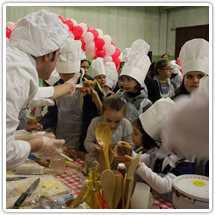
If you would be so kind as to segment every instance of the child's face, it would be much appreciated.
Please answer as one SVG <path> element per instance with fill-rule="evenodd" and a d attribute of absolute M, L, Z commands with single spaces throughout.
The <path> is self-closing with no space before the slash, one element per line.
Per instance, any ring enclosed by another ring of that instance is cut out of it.
<path fill-rule="evenodd" d="M 158 71 L 159 77 L 166 78 L 166 79 L 171 77 L 173 69 L 171 66 L 171 64 L 169 61 L 168 63 L 164 68 L 160 69 L 158 69 Z"/>
<path fill-rule="evenodd" d="M 200 79 L 205 76 L 206 76 L 206 74 L 202 72 L 196 71 L 192 71 L 187 73 L 186 72 L 184 79 L 184 86 L 186 90 L 190 93 L 194 91 L 194 90 L 198 88 Z"/>
<path fill-rule="evenodd" d="M 95 77 L 98 82 L 101 86 L 102 87 L 104 87 L 106 84 L 106 76 L 104 75 L 99 75 Z"/>
<path fill-rule="evenodd" d="M 105 123 L 109 126 L 111 130 L 115 130 L 120 124 L 120 123 L 124 116 L 124 112 L 122 111 L 118 111 L 107 109 L 103 112 L 102 116 L 104 120 Z"/>
<path fill-rule="evenodd" d="M 59 73 L 60 76 L 63 81 L 65 82 L 74 77 L 75 73 L 66 73 L 68 74 L 64 73 Z"/>
<path fill-rule="evenodd" d="M 134 88 L 137 86 L 137 81 L 130 77 L 126 75 L 122 75 L 121 78 L 123 86 L 123 90 L 127 91 L 125 92 L 135 93 L 138 91 Z"/>
<path fill-rule="evenodd" d="M 130 135 L 132 136 L 132 140 L 135 146 L 142 146 L 142 141 L 143 135 L 140 131 L 140 130 L 135 127 L 135 125 L 133 125 L 133 133 Z"/>
<path fill-rule="evenodd" d="M 87 74 L 89 69 L 89 65 L 88 61 L 83 61 L 81 64 L 81 68 L 83 68 L 84 69 L 86 74 Z"/>

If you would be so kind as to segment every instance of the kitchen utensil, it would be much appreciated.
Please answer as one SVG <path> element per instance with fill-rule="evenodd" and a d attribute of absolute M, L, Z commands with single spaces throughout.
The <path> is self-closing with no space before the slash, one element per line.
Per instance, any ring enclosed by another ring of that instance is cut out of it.
<path fill-rule="evenodd" d="M 113 200 L 115 189 L 116 183 L 116 179 L 114 173 L 109 169 L 107 169 L 103 171 L 100 176 L 100 180 L 102 189 L 103 189 L 105 198 L 108 204 L 108 206 L 111 210 L 113 207 Z"/>
<path fill-rule="evenodd" d="M 62 153 L 59 155 L 65 158 L 65 159 L 69 161 L 73 161 L 73 159 L 69 157 Z"/>
<path fill-rule="evenodd" d="M 122 196 L 122 191 L 123 185 L 122 187 L 123 183 L 123 178 L 122 174 L 117 171 L 113 170 L 111 171 L 113 172 L 116 179 L 116 183 L 115 188 L 113 200 L 113 209 L 117 209 L 118 204 Z"/>
<path fill-rule="evenodd" d="M 143 152 L 139 152 L 136 157 L 132 160 L 131 159 L 130 163 L 128 167 L 127 178 L 125 179 L 129 179 L 133 178 L 133 176 L 139 163 L 139 158 L 142 153 Z"/>
<path fill-rule="evenodd" d="M 30 187 L 22 194 L 14 204 L 15 207 L 17 207 L 21 206 L 22 202 L 26 199 L 26 197 L 30 196 L 36 189 L 38 187 L 40 180 L 40 178 L 36 179 Z"/>
<path fill-rule="evenodd" d="M 84 185 L 84 186 L 79 194 L 72 202 L 69 206 L 69 208 L 74 208 L 78 207 L 78 206 L 82 201 L 82 199 L 84 195 L 88 188 L 87 185 Z"/>
<path fill-rule="evenodd" d="M 27 178 L 29 177 L 6 177 L 6 181 L 13 181 L 22 180 Z"/>
<path fill-rule="evenodd" d="M 103 145 L 103 141 L 108 142 L 108 145 L 111 144 L 111 131 L 108 125 L 104 123 L 99 123 L 101 124 L 97 125 L 95 133 L 96 139 L 98 143 L 102 146 Z"/>
<path fill-rule="evenodd" d="M 110 147 L 111 143 L 111 131 L 108 125 L 104 123 L 100 123 L 96 128 L 95 134 L 97 142 L 100 144 L 102 151 L 103 149 L 104 154 L 105 164 L 107 169 L 110 169 L 110 164 L 108 154 L 108 148 Z"/>
<path fill-rule="evenodd" d="M 40 165 L 45 167 L 49 167 L 50 162 L 48 162 L 48 161 L 37 158 L 32 158 L 32 160 L 33 160 L 39 164 Z"/>
<path fill-rule="evenodd" d="M 134 178 L 130 178 L 132 179 L 127 179 L 126 181 L 126 185 L 128 185 L 127 188 L 127 193 L 126 200 L 125 209 L 128 209 L 129 207 L 130 200 L 132 195 L 133 188 Z"/>
<path fill-rule="evenodd" d="M 66 166 L 70 166 L 69 167 L 81 170 L 83 167 L 83 165 L 77 164 L 73 162 L 67 161 L 66 162 Z"/>
<path fill-rule="evenodd" d="M 47 196 L 40 196 L 39 201 L 40 204 L 42 208 L 47 209 L 54 209 L 55 205 L 54 201 L 52 200 Z"/>

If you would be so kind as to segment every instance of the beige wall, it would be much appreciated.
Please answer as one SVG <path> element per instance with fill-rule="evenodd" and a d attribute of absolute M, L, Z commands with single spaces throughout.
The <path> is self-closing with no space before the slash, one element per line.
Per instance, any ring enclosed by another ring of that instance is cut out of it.
<path fill-rule="evenodd" d="M 80 6 L 56 6 L 42 7 L 34 6 L 36 7 L 24 6 L 6 6 L 6 21 L 16 22 L 17 20 L 30 13 L 42 9 L 47 9 L 61 15 L 65 19 L 75 19 L 78 23 L 85 22 L 92 28 L 100 28 L 104 34 L 110 35 L 116 46 L 122 50 L 127 47 L 131 46 L 132 42 L 137 39 L 143 39 L 150 45 L 150 49 L 153 53 L 154 59 L 158 58 L 161 54 L 168 52 L 170 55 L 174 55 L 175 49 L 175 31 L 170 30 L 173 28 L 209 24 L 209 7 L 170 7 L 148 6 Z"/>

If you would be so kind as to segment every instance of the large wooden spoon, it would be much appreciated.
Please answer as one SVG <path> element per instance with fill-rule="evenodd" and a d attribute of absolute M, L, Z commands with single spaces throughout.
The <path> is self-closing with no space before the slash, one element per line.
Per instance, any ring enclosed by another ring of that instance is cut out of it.
<path fill-rule="evenodd" d="M 108 204 L 108 206 L 111 210 L 113 207 L 113 200 L 115 189 L 116 183 L 116 179 L 114 174 L 111 170 L 107 169 L 103 171 L 100 176 L 100 180 L 102 189 L 103 189 L 105 198 Z"/>

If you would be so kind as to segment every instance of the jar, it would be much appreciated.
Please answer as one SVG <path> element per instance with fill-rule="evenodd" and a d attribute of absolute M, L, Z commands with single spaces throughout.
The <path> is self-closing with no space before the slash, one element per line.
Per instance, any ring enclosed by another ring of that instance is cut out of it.
<path fill-rule="evenodd" d="M 60 156 L 56 156 L 58 157 L 54 157 L 50 159 L 50 167 L 51 169 L 55 169 L 59 170 L 59 174 L 61 174 L 65 172 L 66 168 L 66 159 Z"/>

